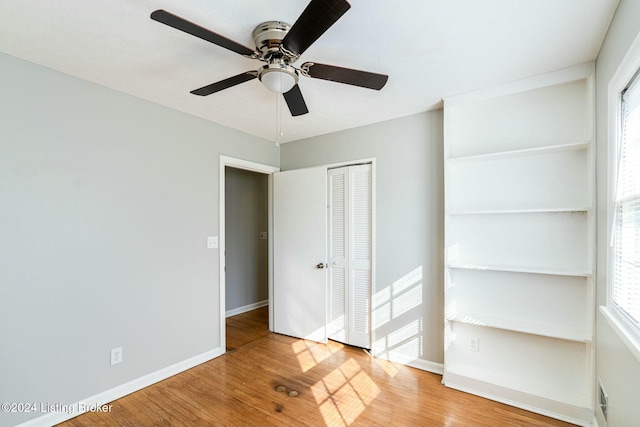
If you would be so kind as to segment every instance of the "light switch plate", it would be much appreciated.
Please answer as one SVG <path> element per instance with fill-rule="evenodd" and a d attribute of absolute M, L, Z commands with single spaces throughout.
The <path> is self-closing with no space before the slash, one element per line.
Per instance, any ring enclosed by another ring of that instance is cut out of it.
<path fill-rule="evenodd" d="M 208 236 L 207 239 L 207 248 L 209 249 L 213 249 L 218 248 L 218 237 L 216 236 Z"/>

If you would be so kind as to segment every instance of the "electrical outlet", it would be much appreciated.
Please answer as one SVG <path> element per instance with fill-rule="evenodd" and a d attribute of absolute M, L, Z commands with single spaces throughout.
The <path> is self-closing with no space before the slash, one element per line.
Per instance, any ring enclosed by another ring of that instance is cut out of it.
<path fill-rule="evenodd" d="M 468 342 L 468 348 L 470 351 L 479 352 L 479 339 L 477 338 L 470 338 Z"/>
<path fill-rule="evenodd" d="M 266 240 L 267 238 L 267 232 L 260 232 L 259 234 L 259 238 L 262 240 Z"/>
<path fill-rule="evenodd" d="M 115 348 L 111 350 L 111 364 L 112 366 L 120 363 L 123 361 L 123 351 L 122 347 L 118 347 L 120 348 Z"/>

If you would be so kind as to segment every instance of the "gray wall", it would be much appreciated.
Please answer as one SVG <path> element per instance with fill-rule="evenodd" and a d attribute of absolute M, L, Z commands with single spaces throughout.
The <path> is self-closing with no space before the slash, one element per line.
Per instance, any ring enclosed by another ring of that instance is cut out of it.
<path fill-rule="evenodd" d="M 272 143 L 4 55 L 0 54 L 0 285 L 0 402 L 31 402 L 72 403 L 195 356 L 220 348 L 218 250 L 206 250 L 206 235 L 218 235 L 219 154 L 279 166 L 279 151 Z M 12 425 L 41 414 L 0 414 L 0 426 Z M 123 346 L 124 363 L 110 367 L 110 349 Z"/>
<path fill-rule="evenodd" d="M 415 358 L 425 361 L 443 363 L 443 139 L 443 113 L 439 110 L 281 145 L 281 170 L 285 170 L 376 157 L 376 222 L 377 242 L 374 308 L 378 322 L 374 325 L 378 350 L 401 359 L 411 360 Z"/>
<path fill-rule="evenodd" d="M 268 299 L 268 240 L 259 239 L 259 232 L 268 232 L 268 175 L 227 167 L 225 178 L 225 225 L 226 261 L 225 296 L 226 311 L 235 309 L 263 301 Z"/>
<path fill-rule="evenodd" d="M 598 217 L 597 248 L 597 306 L 606 305 L 607 235 L 607 178 L 608 172 L 607 155 L 609 142 L 607 138 L 608 127 L 607 112 L 607 87 L 631 43 L 640 31 L 640 0 L 621 0 L 596 63 L 597 141 L 597 213 Z M 609 396 L 609 406 L 608 425 L 612 427 L 636 427 L 640 421 L 640 408 L 638 394 L 640 379 L 640 363 L 632 354 L 611 328 L 599 311 L 596 318 L 596 372 Z"/>

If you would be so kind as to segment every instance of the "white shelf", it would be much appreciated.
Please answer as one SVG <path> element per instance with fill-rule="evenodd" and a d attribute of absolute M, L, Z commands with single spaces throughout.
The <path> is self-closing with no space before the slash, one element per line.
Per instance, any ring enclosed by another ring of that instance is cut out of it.
<path fill-rule="evenodd" d="M 590 343 L 592 340 L 592 335 L 585 329 L 581 329 L 568 327 L 564 327 L 557 325 L 548 325 L 514 319 L 507 319 L 497 316 L 488 314 L 468 313 L 456 313 L 449 316 L 446 320 L 450 321 L 500 329 L 560 339 L 585 343 Z"/>
<path fill-rule="evenodd" d="M 484 156 L 482 161 L 450 161 L 446 169 L 447 179 L 446 205 L 450 211 L 470 211 L 527 210 L 566 207 L 574 207 L 583 208 L 591 204 L 588 184 L 587 151 L 553 150 L 537 150 L 538 156 L 519 156 L 510 158 L 502 156 Z"/>
<path fill-rule="evenodd" d="M 556 213 L 544 215 L 529 213 L 528 214 L 492 216 L 448 216 L 446 263 L 453 265 L 493 266 L 503 269 L 507 267 L 511 270 L 565 272 L 572 275 L 577 272 L 582 273 L 591 270 L 587 255 L 587 214 Z"/>
<path fill-rule="evenodd" d="M 461 263 L 451 263 L 447 264 L 448 268 L 472 270 L 484 270 L 510 272 L 550 275 L 588 277 L 592 275 L 592 272 L 580 270 L 553 268 L 526 266 L 516 266 L 494 265 L 483 264 Z"/>
<path fill-rule="evenodd" d="M 568 79 L 566 73 L 555 73 L 545 86 L 522 81 L 515 90 L 510 86 L 501 86 L 495 96 L 473 95 L 450 102 L 445 100 L 445 134 L 444 157 L 445 191 L 445 383 L 466 387 L 468 391 L 566 419 L 588 422 L 593 403 L 593 280 L 595 220 L 593 81 L 589 74 Z M 480 345 L 473 350 L 469 344 L 472 340 Z"/>
<path fill-rule="evenodd" d="M 489 160 L 501 158 L 506 158 L 523 157 L 544 154 L 550 154 L 562 152 L 585 150 L 589 148 L 591 144 L 591 140 L 583 142 L 555 145 L 522 149 L 514 150 L 500 151 L 480 154 L 447 158 L 447 162 L 455 162 L 476 161 Z"/>
<path fill-rule="evenodd" d="M 591 211 L 592 207 L 567 207 L 565 208 L 549 208 L 527 209 L 507 209 L 499 210 L 501 209 L 491 210 L 463 210 L 447 212 L 447 215 L 483 215 L 506 214 L 510 214 L 547 213 L 587 213 Z"/>

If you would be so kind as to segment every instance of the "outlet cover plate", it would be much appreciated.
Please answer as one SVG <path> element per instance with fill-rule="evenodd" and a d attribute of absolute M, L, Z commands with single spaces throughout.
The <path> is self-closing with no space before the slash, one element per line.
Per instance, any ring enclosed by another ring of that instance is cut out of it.
<path fill-rule="evenodd" d="M 112 366 L 123 362 L 123 351 L 122 347 L 120 347 L 118 348 L 111 349 L 111 364 Z"/>

